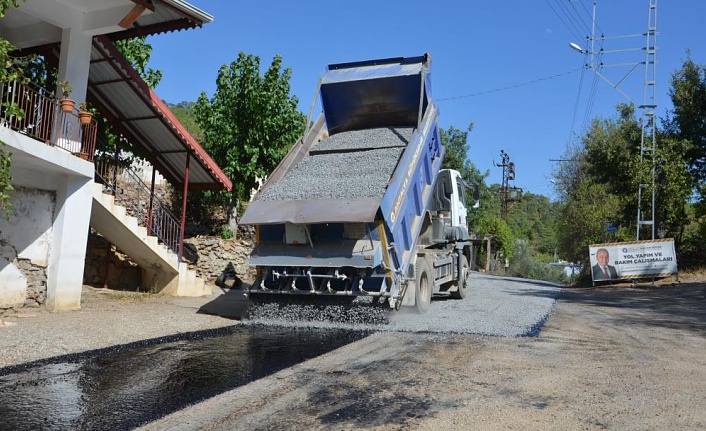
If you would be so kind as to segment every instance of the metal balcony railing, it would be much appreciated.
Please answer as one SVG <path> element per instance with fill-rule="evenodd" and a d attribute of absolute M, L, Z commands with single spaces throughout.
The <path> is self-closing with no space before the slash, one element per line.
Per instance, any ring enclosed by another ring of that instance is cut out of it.
<path fill-rule="evenodd" d="M 98 127 L 94 118 L 87 124 L 81 124 L 77 109 L 66 112 L 62 111 L 58 101 L 51 92 L 32 83 L 26 84 L 15 81 L 7 83 L 0 83 L 0 127 L 7 127 L 49 145 L 61 148 L 81 158 L 95 163 L 96 181 L 100 182 L 115 195 L 116 200 L 126 208 L 128 214 L 137 218 L 139 224 L 146 227 L 149 234 L 155 236 L 181 259 L 179 252 L 181 226 L 177 218 L 171 213 L 166 205 L 151 193 L 151 189 L 142 181 L 138 175 L 101 150 L 97 152 L 103 155 L 96 159 L 96 145 L 98 137 Z"/>
<path fill-rule="evenodd" d="M 141 179 L 138 174 L 112 157 L 107 154 L 95 160 L 96 180 L 104 185 L 115 197 L 116 202 L 125 207 L 127 214 L 136 217 L 139 225 L 146 227 L 149 235 L 155 236 L 173 252 L 178 256 L 179 262 L 181 262 L 181 256 L 179 250 L 181 227 L 180 222 L 160 199 L 152 193 L 150 188 Z"/>
<path fill-rule="evenodd" d="M 46 144 L 58 147 L 68 151 L 77 156 L 89 161 L 93 161 L 96 146 L 97 126 L 94 118 L 86 125 L 82 125 L 78 113 L 75 109 L 70 112 L 63 112 L 60 108 L 56 99 L 50 91 L 32 84 L 25 84 L 15 81 L 6 83 L 0 83 L 0 126 L 4 126 L 33 138 Z"/>

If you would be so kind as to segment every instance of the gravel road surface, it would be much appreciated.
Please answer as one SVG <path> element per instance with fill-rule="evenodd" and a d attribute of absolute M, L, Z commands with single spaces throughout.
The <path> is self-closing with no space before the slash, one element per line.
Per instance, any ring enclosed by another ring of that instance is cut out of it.
<path fill-rule="evenodd" d="M 528 336 L 538 330 L 545 321 L 552 309 L 560 290 L 559 286 L 550 283 L 492 276 L 472 272 L 471 286 L 466 300 L 455 300 L 446 295 L 435 296 L 429 310 L 423 316 L 404 306 L 400 311 L 391 311 L 387 305 L 372 308 L 342 305 L 328 306 L 323 310 L 316 306 L 290 305 L 287 296 L 277 303 L 269 303 L 252 311 L 250 322 L 269 324 L 360 329 L 401 332 L 456 333 L 476 334 L 498 336 Z M 318 320 L 325 315 L 326 321 Z"/>

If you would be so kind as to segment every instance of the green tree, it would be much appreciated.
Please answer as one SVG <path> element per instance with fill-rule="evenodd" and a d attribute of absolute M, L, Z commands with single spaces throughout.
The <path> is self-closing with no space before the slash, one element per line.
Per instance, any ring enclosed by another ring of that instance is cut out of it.
<path fill-rule="evenodd" d="M 558 202 L 552 203 L 547 196 L 539 195 L 528 192 L 523 195 L 522 201 L 513 204 L 509 213 L 508 224 L 515 238 L 526 240 L 531 248 L 538 253 L 552 256 L 557 246 L 556 231 L 556 224 L 560 205 Z"/>
<path fill-rule="evenodd" d="M 671 74 L 669 93 L 673 106 L 666 122 L 668 132 L 688 142 L 688 147 L 686 153 L 686 161 L 695 180 L 703 183 L 706 179 L 706 66 L 697 64 L 690 58 L 690 54 L 687 50 L 687 58 L 680 69 Z"/>
<path fill-rule="evenodd" d="M 9 218 L 12 209 L 12 205 L 10 201 L 10 194 L 14 189 L 12 185 L 12 178 L 10 174 L 11 162 L 12 153 L 4 150 L 5 143 L 0 140 L 0 212 L 5 212 L 5 216 Z"/>
<path fill-rule="evenodd" d="M 658 237 L 673 237 L 678 248 L 681 244 L 685 227 L 691 220 L 687 213 L 687 207 L 691 199 L 694 186 L 685 157 L 689 144 L 686 140 L 666 135 L 660 134 L 658 140 L 658 146 L 655 161 L 656 206 L 656 224 Z M 648 172 L 643 172 L 643 178 L 648 177 Z"/>
<path fill-rule="evenodd" d="M 131 38 L 114 42 L 116 47 L 130 62 L 132 66 L 139 74 L 143 80 L 147 83 L 150 88 L 156 88 L 162 78 L 162 72 L 147 66 L 152 53 L 152 46 L 146 42 L 146 36 Z"/>
<path fill-rule="evenodd" d="M 234 230 L 237 226 L 237 215 L 242 209 L 244 203 L 249 201 L 252 190 L 258 187 L 258 181 L 263 180 L 277 165 L 292 145 L 303 134 L 306 118 L 297 108 L 298 99 L 290 94 L 291 69 L 282 67 L 282 58 L 276 55 L 265 74 L 260 76 L 260 58 L 240 52 L 236 61 L 220 67 L 216 81 L 216 92 L 210 100 L 203 91 L 194 106 L 195 119 L 203 132 L 205 148 L 233 182 L 232 194 L 222 197 L 228 208 L 228 225 Z"/>
<path fill-rule="evenodd" d="M 4 150 L 5 143 L 0 140 L 0 211 L 5 211 L 5 216 L 9 218 L 12 207 L 10 200 L 10 194 L 13 190 L 12 181 L 10 170 L 12 162 L 12 154 Z M 6 40 L 0 37 L 0 86 L 4 83 L 13 81 L 21 78 L 21 62 L 9 55 L 16 48 Z M 4 17 L 7 10 L 11 7 L 19 8 L 19 4 L 17 0 L 2 0 L 0 3 L 0 18 Z M 15 115 L 21 118 L 25 113 L 13 104 L 3 103 L 3 107 L 5 111 L 5 115 Z"/>
<path fill-rule="evenodd" d="M 558 225 L 559 247 L 563 257 L 573 262 L 581 262 L 588 263 L 588 256 L 587 252 L 589 244 L 602 243 L 602 235 L 603 223 L 608 220 L 614 220 L 621 214 L 621 203 L 619 197 L 610 193 L 606 193 L 604 185 L 585 179 L 577 183 L 570 199 L 561 210 Z M 629 231 L 622 227 L 618 233 L 622 236 Z"/>
<path fill-rule="evenodd" d="M 512 276 L 533 279 L 550 280 L 552 281 L 565 282 L 567 278 L 562 267 L 557 267 L 551 266 L 546 262 L 541 261 L 535 254 L 535 252 L 527 240 L 521 239 L 515 239 L 513 246 L 513 258 L 511 259 L 509 269 L 507 274 Z"/>
<path fill-rule="evenodd" d="M 473 124 L 471 123 L 465 132 L 451 125 L 448 129 L 441 129 L 440 133 L 442 143 L 445 149 L 445 154 L 442 166 L 445 169 L 453 169 L 459 171 L 465 179 L 472 180 L 474 175 L 480 175 L 480 173 L 474 165 L 468 158 L 469 146 L 467 142 L 468 135 L 473 131 Z"/>
<path fill-rule="evenodd" d="M 513 245 L 514 237 L 510 228 L 504 220 L 495 216 L 487 216 L 478 221 L 478 231 L 482 237 L 491 236 L 491 248 L 494 255 L 493 258 L 496 259 L 500 256 L 508 258 L 512 257 L 513 251 Z"/>
<path fill-rule="evenodd" d="M 6 11 L 11 7 L 19 8 L 19 4 L 18 0 L 0 0 L 0 18 L 5 16 Z M 22 0 L 23 2 L 27 0 Z"/>
<path fill-rule="evenodd" d="M 691 196 L 686 195 L 686 204 L 679 209 L 672 205 L 675 210 L 665 215 L 667 222 L 680 218 L 687 223 L 680 226 L 684 229 L 672 235 L 685 243 L 683 249 L 677 248 L 681 255 L 681 261 L 694 262 L 703 262 L 706 257 L 706 252 L 703 245 L 706 240 L 706 66 L 694 62 L 688 50 L 687 57 L 680 68 L 671 75 L 669 93 L 673 107 L 664 120 L 667 151 L 659 165 L 658 177 L 660 185 L 670 181 L 680 183 L 684 181 L 683 171 L 679 170 L 683 165 L 688 169 L 689 175 L 688 183 L 691 191 L 695 192 L 695 202 L 691 204 Z M 677 167 L 669 164 L 669 159 L 681 162 L 682 166 Z M 683 195 L 669 196 L 673 201 L 680 199 Z"/>
<path fill-rule="evenodd" d="M 587 259 L 586 252 L 588 245 L 606 240 L 634 240 L 637 226 L 637 192 L 640 184 L 651 184 L 653 166 L 650 158 L 640 160 L 642 126 L 635 116 L 634 107 L 622 104 L 617 106 L 617 114 L 614 118 L 594 120 L 578 145 L 567 149 L 564 158 L 571 162 L 562 163 L 555 175 L 558 179 L 560 200 L 564 206 L 558 231 L 560 249 L 563 256 L 574 261 L 578 258 Z M 657 143 L 654 157 L 656 206 L 655 211 L 656 237 L 673 237 L 678 247 L 689 219 L 686 215 L 686 205 L 692 189 L 684 153 L 689 146 L 685 140 L 657 131 Z M 602 231 L 608 221 L 620 225 L 618 232 L 605 239 Z M 648 203 L 651 189 L 647 189 L 646 199 Z"/>
<path fill-rule="evenodd" d="M 195 118 L 193 106 L 193 102 L 181 102 L 178 104 L 166 104 L 179 121 L 200 144 L 204 141 L 203 133 Z"/>

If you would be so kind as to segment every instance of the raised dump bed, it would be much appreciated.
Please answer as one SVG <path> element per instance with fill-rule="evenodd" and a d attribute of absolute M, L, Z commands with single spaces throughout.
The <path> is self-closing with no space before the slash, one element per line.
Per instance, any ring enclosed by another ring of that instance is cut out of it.
<path fill-rule="evenodd" d="M 430 96 L 430 57 L 426 56 L 389 59 L 330 65 L 319 82 L 323 112 L 301 140 L 296 143 L 251 202 L 241 220 L 241 224 L 256 225 L 257 239 L 250 262 L 257 267 L 258 277 L 250 292 L 327 295 L 365 295 L 387 298 L 392 306 L 398 307 L 416 276 L 415 268 L 418 252 L 418 240 L 423 227 L 429 236 L 422 247 L 434 246 L 427 253 L 431 258 L 426 266 L 430 272 L 435 253 L 446 255 L 436 269 L 446 283 L 459 276 L 458 266 L 462 252 L 455 251 L 446 239 L 430 238 L 432 218 L 452 209 L 429 212 L 436 181 L 443 157 L 437 109 Z M 444 190 L 452 191 L 450 182 Z M 431 292 L 422 295 L 431 299 Z"/>

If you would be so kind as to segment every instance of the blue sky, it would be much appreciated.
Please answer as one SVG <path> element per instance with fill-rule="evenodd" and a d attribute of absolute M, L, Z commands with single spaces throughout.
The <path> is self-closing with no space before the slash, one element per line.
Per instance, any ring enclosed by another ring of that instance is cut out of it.
<path fill-rule="evenodd" d="M 378 58 L 432 54 L 432 93 L 439 106 L 441 127 L 466 129 L 471 122 L 475 128 L 468 138 L 469 157 L 482 172 L 491 171 L 487 183 L 501 183 L 500 150 L 504 150 L 517 167 L 516 186 L 535 193 L 552 196 L 551 174 L 572 136 L 580 134 L 589 119 L 615 116 L 615 104 L 629 100 L 590 70 L 583 70 L 585 56 L 569 48 L 569 41 L 586 46 L 585 38 L 590 35 L 592 0 L 419 1 L 411 0 L 304 1 L 268 0 L 252 1 L 190 0 L 191 4 L 214 16 L 214 21 L 198 29 L 150 37 L 147 41 L 154 47 L 149 66 L 163 71 L 164 76 L 155 93 L 168 102 L 195 101 L 201 92 L 213 95 L 218 68 L 235 60 L 240 51 L 260 56 L 263 73 L 277 53 L 283 57 L 284 66 L 292 69 L 292 94 L 298 97 L 300 109 L 308 114 L 318 79 L 327 64 Z M 603 44 L 604 53 L 602 75 L 639 105 L 643 98 L 644 66 L 629 73 L 633 66 L 621 65 L 645 60 L 644 50 L 629 51 L 646 46 L 646 37 L 613 38 L 619 36 L 644 34 L 647 28 L 649 0 L 598 0 L 596 10 L 597 35 L 611 36 Z M 679 68 L 690 48 L 692 60 L 706 65 L 706 0 L 664 0 L 657 3 L 657 112 L 662 118 L 671 106 L 667 93 L 670 75 Z"/>

